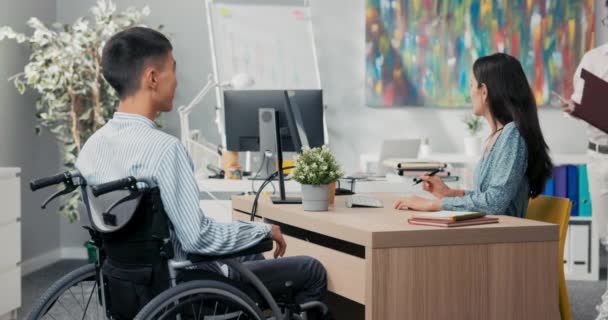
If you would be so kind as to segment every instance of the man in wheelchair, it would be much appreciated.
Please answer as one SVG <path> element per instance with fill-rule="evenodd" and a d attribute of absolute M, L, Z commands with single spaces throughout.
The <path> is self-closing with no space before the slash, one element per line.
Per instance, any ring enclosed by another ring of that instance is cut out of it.
<path fill-rule="evenodd" d="M 287 247 L 279 226 L 253 222 L 219 223 L 206 216 L 199 207 L 199 191 L 191 159 L 180 140 L 158 129 L 154 122 L 158 113 L 172 111 L 176 86 L 176 63 L 173 57 L 171 43 L 163 34 L 148 28 L 136 27 L 117 33 L 104 46 L 102 58 L 103 76 L 117 92 L 120 98 L 120 104 L 113 118 L 88 139 L 80 153 L 76 166 L 89 185 L 97 185 L 125 177 L 151 177 L 158 188 L 160 203 L 168 218 L 171 231 L 169 236 L 172 244 L 171 255 L 175 261 L 187 261 L 189 254 L 208 256 L 223 256 L 243 251 L 267 239 L 271 239 L 275 242 L 274 259 L 266 260 L 259 254 L 242 259 L 242 265 L 258 277 L 272 295 L 278 298 L 290 293 L 297 304 L 320 300 L 326 291 L 326 279 L 325 268 L 316 260 L 307 256 L 283 257 Z M 227 273 L 216 261 L 197 265 L 196 270 L 189 270 L 181 280 L 188 281 L 218 277 L 226 277 L 240 283 L 245 281 L 242 273 L 232 267 Z M 137 250 L 132 248 L 122 253 L 126 260 L 136 260 Z M 109 263 L 103 270 L 120 270 L 120 263 Z M 128 294 L 136 293 L 137 288 L 124 287 Z M 133 273 L 127 273 L 127 277 L 138 277 Z M 150 222 L 136 222 L 142 225 Z"/>

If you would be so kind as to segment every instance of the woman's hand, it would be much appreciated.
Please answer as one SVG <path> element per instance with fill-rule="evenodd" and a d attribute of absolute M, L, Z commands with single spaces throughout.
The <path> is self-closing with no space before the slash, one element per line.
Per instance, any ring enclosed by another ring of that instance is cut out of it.
<path fill-rule="evenodd" d="M 436 197 L 440 199 L 446 197 L 450 197 L 463 196 L 463 192 L 460 190 L 454 190 L 450 188 L 442 181 L 440 177 L 434 176 L 429 176 L 425 175 L 420 177 L 423 182 L 423 190 L 428 192 L 432 194 Z"/>
<path fill-rule="evenodd" d="M 419 211 L 437 211 L 441 210 L 441 200 L 437 199 L 428 199 L 417 196 L 409 196 L 395 202 L 394 208 L 400 210 L 407 210 L 409 209 Z"/>

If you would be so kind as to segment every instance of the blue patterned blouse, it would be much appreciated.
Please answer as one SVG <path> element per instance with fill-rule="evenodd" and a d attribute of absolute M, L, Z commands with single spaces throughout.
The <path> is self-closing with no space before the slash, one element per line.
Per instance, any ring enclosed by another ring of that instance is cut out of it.
<path fill-rule="evenodd" d="M 529 195 L 529 187 L 526 175 L 528 156 L 526 143 L 515 124 L 515 122 L 506 124 L 485 158 L 483 155 L 475 171 L 476 184 L 474 190 L 465 192 L 464 197 L 456 197 L 442 198 L 442 210 L 465 211 L 476 211 L 488 214 L 502 214 L 524 218 L 526 213 Z"/>

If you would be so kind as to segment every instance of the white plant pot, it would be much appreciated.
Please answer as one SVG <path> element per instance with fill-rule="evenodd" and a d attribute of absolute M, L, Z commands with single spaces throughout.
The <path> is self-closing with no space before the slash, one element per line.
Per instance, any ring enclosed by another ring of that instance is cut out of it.
<path fill-rule="evenodd" d="M 468 156 L 472 157 L 479 156 L 480 154 L 481 148 L 481 144 L 482 142 L 480 137 L 474 136 L 468 136 L 464 138 L 464 143 L 465 155 Z"/>
<path fill-rule="evenodd" d="M 432 151 L 431 146 L 430 144 L 421 144 L 419 148 L 419 150 L 418 157 L 424 159 L 424 158 L 428 158 L 431 154 Z"/>
<path fill-rule="evenodd" d="M 306 185 L 302 184 L 302 197 L 303 209 L 306 211 L 328 211 L 329 207 L 329 185 Z"/>

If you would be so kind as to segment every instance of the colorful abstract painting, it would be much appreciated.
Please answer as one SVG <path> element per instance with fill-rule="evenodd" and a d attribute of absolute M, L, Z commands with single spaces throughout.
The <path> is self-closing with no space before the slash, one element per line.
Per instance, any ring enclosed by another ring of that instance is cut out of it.
<path fill-rule="evenodd" d="M 460 107 L 470 106 L 469 85 L 473 62 L 479 57 L 501 51 L 517 57 L 522 64 L 539 105 L 543 105 L 549 102 L 551 90 L 569 97 L 573 89 L 572 78 L 578 64 L 586 51 L 594 47 L 594 0 L 366 0 L 366 88 L 367 104 L 374 107 L 397 106 Z"/>

